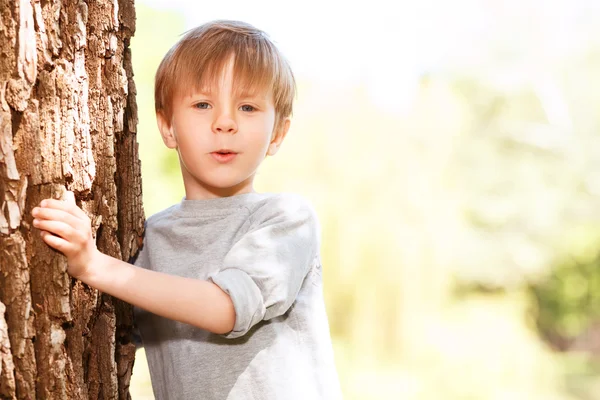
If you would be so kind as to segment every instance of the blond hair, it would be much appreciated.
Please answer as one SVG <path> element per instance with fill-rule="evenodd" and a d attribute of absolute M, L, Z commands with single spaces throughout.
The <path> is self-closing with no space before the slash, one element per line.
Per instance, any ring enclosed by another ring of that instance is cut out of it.
<path fill-rule="evenodd" d="M 292 115 L 293 100 L 296 92 L 295 80 L 289 64 L 274 44 L 264 32 L 247 23 L 227 20 L 218 20 L 207 23 L 188 31 L 184 35 L 166 54 L 159 66 L 155 78 L 155 110 L 171 121 L 173 97 L 177 94 L 185 95 L 197 90 L 201 91 L 217 87 L 219 77 L 232 56 L 234 57 L 233 74 L 235 82 L 235 96 L 243 96 L 271 91 L 276 115 L 276 127 L 287 117 Z"/>

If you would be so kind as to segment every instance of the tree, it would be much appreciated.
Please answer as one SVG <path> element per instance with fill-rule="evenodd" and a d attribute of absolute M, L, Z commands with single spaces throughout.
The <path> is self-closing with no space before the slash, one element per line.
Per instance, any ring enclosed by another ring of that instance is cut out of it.
<path fill-rule="evenodd" d="M 91 217 L 99 251 L 129 261 L 141 244 L 144 215 L 141 200 L 141 180 L 136 137 L 137 115 L 129 42 L 135 28 L 134 0 L 48 1 L 20 1 L 0 0 L 0 399 L 102 399 L 130 398 L 128 389 L 136 347 L 131 341 L 132 307 L 67 276 L 65 258 L 46 245 L 32 226 L 31 210 L 44 198 L 62 196 L 67 189 L 74 192 L 79 206 Z"/>

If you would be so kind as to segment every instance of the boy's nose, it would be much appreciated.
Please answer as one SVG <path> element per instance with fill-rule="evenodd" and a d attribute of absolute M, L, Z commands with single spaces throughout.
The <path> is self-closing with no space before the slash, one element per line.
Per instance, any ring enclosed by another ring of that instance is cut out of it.
<path fill-rule="evenodd" d="M 231 118 L 227 116 L 222 116 L 216 120 L 213 126 L 213 131 L 216 133 L 230 133 L 232 134 L 237 132 L 237 125 L 235 121 Z"/>

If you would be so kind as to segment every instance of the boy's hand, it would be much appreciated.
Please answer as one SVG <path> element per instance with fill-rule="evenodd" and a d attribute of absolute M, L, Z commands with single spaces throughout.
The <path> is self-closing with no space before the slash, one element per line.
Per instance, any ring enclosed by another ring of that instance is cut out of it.
<path fill-rule="evenodd" d="M 76 205 L 73 192 L 67 192 L 67 201 L 46 199 L 41 202 L 40 207 L 36 207 L 31 211 L 34 218 L 33 225 L 41 231 L 41 236 L 45 243 L 67 256 L 68 273 L 78 279 L 89 271 L 94 261 L 100 253 L 96 247 L 95 241 L 92 235 L 91 222 L 87 215 Z"/>

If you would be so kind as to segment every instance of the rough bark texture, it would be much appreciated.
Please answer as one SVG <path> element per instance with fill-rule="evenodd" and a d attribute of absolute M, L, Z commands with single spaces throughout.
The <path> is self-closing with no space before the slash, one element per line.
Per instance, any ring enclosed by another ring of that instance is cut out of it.
<path fill-rule="evenodd" d="M 129 42 L 135 28 L 134 0 L 45 1 L 41 0 L 0 0 L 0 399 L 127 399 L 135 349 L 131 340 L 132 308 L 67 276 L 65 258 L 46 245 L 32 226 L 31 209 L 46 197 L 61 198 L 67 189 L 75 192 L 78 205 L 91 217 L 98 247 L 104 253 L 127 260 L 137 252 L 143 229 L 140 170 L 136 137 L 137 114 Z"/>

